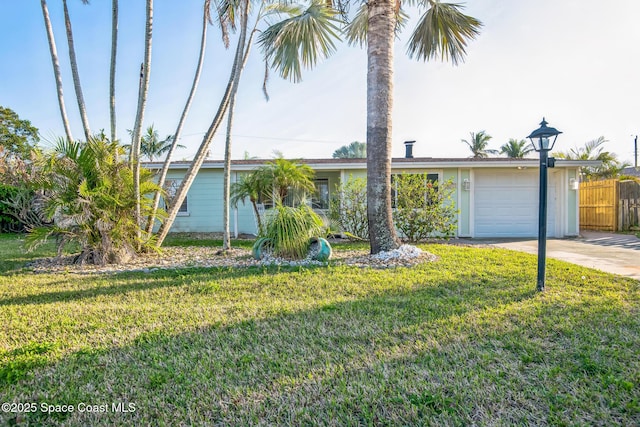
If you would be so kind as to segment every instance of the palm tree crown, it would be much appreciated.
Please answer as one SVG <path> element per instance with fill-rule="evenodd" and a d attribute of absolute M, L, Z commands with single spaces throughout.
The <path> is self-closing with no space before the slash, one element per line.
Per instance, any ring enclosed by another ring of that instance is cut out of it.
<path fill-rule="evenodd" d="M 523 139 L 519 140 L 511 138 L 508 142 L 500 147 L 500 153 L 505 154 L 510 158 L 524 158 L 528 154 L 534 150 L 531 144 L 527 144 L 527 141 Z"/>
<path fill-rule="evenodd" d="M 602 165 L 598 167 L 581 167 L 580 174 L 583 180 L 614 178 L 620 174 L 621 170 L 630 165 L 625 162 L 620 162 L 617 158 L 616 154 L 604 150 L 604 144 L 609 141 L 603 136 L 600 136 L 599 138 L 589 141 L 582 147 L 573 148 L 566 152 L 561 152 L 553 153 L 553 156 L 563 159 L 570 160 L 597 160 L 602 162 Z"/>
<path fill-rule="evenodd" d="M 355 141 L 347 145 L 343 146 L 333 152 L 332 158 L 366 158 L 366 143 L 362 142 Z"/>
<path fill-rule="evenodd" d="M 141 138 L 140 153 L 152 163 L 155 159 L 159 158 L 170 150 L 173 142 L 173 136 L 169 135 L 163 140 L 160 139 L 159 133 L 152 124 L 146 129 L 146 133 Z M 178 144 L 177 147 L 185 148 L 183 145 Z M 132 134 L 131 129 L 128 133 Z"/>
<path fill-rule="evenodd" d="M 470 140 L 460 140 L 467 145 L 473 154 L 472 158 L 487 158 L 489 154 L 498 154 L 497 150 L 487 148 L 489 141 L 493 138 L 484 131 L 480 131 L 475 133 L 473 132 L 470 133 Z"/>

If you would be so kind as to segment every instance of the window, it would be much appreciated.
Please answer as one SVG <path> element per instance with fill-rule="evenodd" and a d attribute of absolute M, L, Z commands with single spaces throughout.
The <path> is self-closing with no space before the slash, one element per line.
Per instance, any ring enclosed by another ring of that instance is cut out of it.
<path fill-rule="evenodd" d="M 316 190 L 311 199 L 313 209 L 324 210 L 329 209 L 329 179 L 315 179 L 314 183 Z"/>
<path fill-rule="evenodd" d="M 168 209 L 180 186 L 183 180 L 179 179 L 166 179 L 164 187 L 166 194 L 166 196 L 164 200 L 165 206 Z M 188 195 L 184 200 L 178 211 L 178 214 L 183 213 L 188 213 Z"/>
<path fill-rule="evenodd" d="M 412 180 L 415 179 L 423 181 L 425 186 L 425 191 L 424 196 L 426 200 L 428 197 L 427 186 L 435 186 L 435 191 L 438 190 L 437 186 L 439 182 L 439 173 L 423 173 L 419 174 L 402 174 L 403 176 L 408 178 Z M 397 181 L 396 176 L 401 174 L 391 174 L 391 194 L 392 208 L 396 209 L 397 201 Z M 430 200 L 427 200 L 427 203 L 430 203 Z"/>

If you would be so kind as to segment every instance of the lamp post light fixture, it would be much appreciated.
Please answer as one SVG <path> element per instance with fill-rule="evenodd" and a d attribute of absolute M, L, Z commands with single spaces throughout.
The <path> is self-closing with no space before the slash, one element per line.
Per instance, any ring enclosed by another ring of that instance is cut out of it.
<path fill-rule="evenodd" d="M 548 122 L 543 118 L 539 128 L 535 130 L 528 136 L 535 150 L 540 153 L 539 205 L 538 247 L 537 291 L 544 291 L 545 287 L 546 253 L 547 213 L 547 200 L 548 174 L 547 168 L 555 166 L 555 158 L 548 158 L 548 152 L 552 150 L 558 135 L 563 132 L 551 127 L 547 127 Z"/>

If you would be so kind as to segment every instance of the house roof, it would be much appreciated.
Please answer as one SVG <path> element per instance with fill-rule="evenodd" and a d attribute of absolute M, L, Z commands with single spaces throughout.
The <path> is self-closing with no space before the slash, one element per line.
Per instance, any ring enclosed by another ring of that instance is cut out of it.
<path fill-rule="evenodd" d="M 392 168 L 423 169 L 461 168 L 506 168 L 510 167 L 527 168 L 539 167 L 539 159 L 531 158 L 523 159 L 501 158 L 434 158 L 430 157 L 410 158 L 392 158 Z M 339 159 L 329 158 L 327 159 L 293 159 L 300 163 L 307 164 L 316 170 L 366 169 L 366 158 Z M 237 171 L 252 170 L 267 163 L 274 159 L 252 159 L 248 160 L 231 160 L 231 169 Z M 568 167 L 599 166 L 601 161 L 569 160 L 557 159 L 554 167 Z M 205 160 L 201 169 L 222 169 L 224 165 L 223 160 Z M 177 161 L 171 163 L 170 169 L 187 169 L 192 161 Z M 162 162 L 145 162 L 145 168 L 158 169 L 162 167 Z"/>
<path fill-rule="evenodd" d="M 640 168 L 630 167 L 626 167 L 621 171 L 620 175 L 635 176 L 640 177 Z"/>

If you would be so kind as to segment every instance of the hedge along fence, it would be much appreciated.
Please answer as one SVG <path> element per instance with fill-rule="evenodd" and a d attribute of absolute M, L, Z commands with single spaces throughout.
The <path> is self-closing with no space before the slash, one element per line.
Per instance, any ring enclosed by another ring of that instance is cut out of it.
<path fill-rule="evenodd" d="M 640 202 L 640 183 L 633 181 L 620 181 L 616 179 L 587 182 L 580 183 L 580 225 L 582 229 L 609 231 L 626 231 L 639 226 Z"/>

